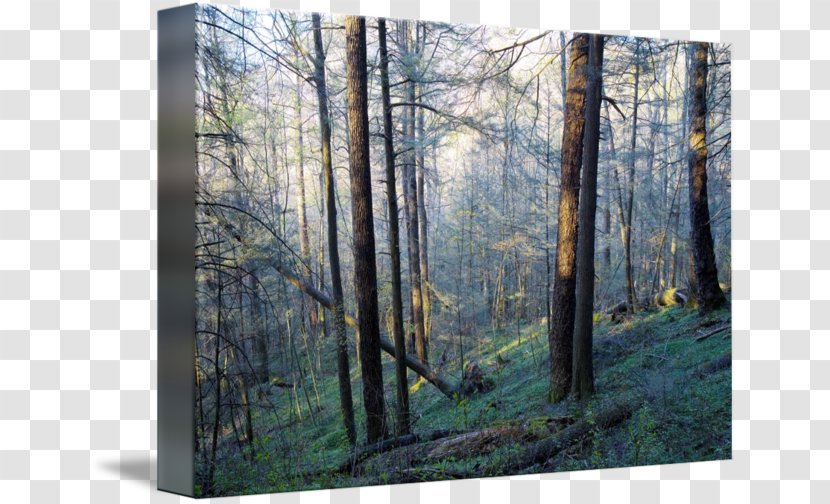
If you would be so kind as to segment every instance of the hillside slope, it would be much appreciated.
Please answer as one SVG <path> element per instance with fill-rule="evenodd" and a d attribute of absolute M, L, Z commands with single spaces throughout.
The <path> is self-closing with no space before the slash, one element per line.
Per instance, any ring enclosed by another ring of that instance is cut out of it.
<path fill-rule="evenodd" d="M 224 491 L 267 492 L 488 476 L 516 473 L 545 472 L 721 459 L 731 457 L 731 320 L 728 308 L 704 317 L 678 306 L 640 313 L 616 322 L 600 316 L 595 325 L 594 356 L 597 396 L 589 402 L 566 401 L 552 406 L 546 402 L 549 360 L 544 323 L 528 325 L 518 330 L 490 331 L 464 341 L 466 364 L 475 363 L 482 371 L 490 390 L 453 402 L 429 385 L 414 385 L 410 396 L 414 432 L 420 439 L 402 440 L 415 442 L 373 454 L 350 455 L 337 408 L 322 408 L 315 416 L 287 425 L 276 417 L 286 418 L 291 402 L 288 392 L 275 390 L 271 400 L 284 406 L 283 414 L 254 420 L 259 425 L 271 425 L 252 446 L 240 447 L 231 439 L 221 447 L 224 463 L 217 477 Z M 318 384 L 322 404 L 336 404 L 336 377 L 324 377 Z M 384 365 L 389 415 L 394 409 L 394 366 L 390 358 Z M 355 412 L 362 412 L 358 374 L 354 372 Z M 443 371 L 459 375 L 460 363 L 455 361 Z M 361 414 L 357 414 L 358 430 L 363 429 Z"/>

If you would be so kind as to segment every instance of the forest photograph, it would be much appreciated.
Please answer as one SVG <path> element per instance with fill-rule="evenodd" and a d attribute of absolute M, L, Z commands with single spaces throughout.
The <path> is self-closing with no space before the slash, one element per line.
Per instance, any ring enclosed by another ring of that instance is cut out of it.
<path fill-rule="evenodd" d="M 195 496 L 210 497 L 725 459 L 731 458 L 731 59 L 726 44 L 203 5 L 196 8 L 195 378 Z"/>

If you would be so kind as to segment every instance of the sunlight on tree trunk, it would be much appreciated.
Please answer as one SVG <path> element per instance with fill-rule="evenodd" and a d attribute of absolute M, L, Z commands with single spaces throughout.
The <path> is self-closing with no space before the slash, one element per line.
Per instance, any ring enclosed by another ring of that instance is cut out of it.
<path fill-rule="evenodd" d="M 691 100 L 690 114 L 691 126 L 689 137 L 688 167 L 689 171 L 690 233 L 698 308 L 702 315 L 723 306 L 726 300 L 719 284 L 711 231 L 707 185 L 707 163 L 708 151 L 706 143 L 706 96 L 709 43 L 692 43 L 690 51 L 692 57 L 691 70 L 689 75 Z"/>

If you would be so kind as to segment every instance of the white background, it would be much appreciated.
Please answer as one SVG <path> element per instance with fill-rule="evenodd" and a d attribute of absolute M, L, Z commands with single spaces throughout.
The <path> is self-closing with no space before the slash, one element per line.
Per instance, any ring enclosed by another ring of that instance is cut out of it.
<path fill-rule="evenodd" d="M 173 3 L 138 0 L 120 3 L 106 0 L 3 2 L 0 29 L 0 499 L 9 502 L 178 502 L 180 497 L 155 492 L 156 308 L 155 11 Z M 612 470 L 221 499 L 225 502 L 498 502 L 701 502 L 830 502 L 830 243 L 830 9 L 830 1 L 811 0 L 664 0 L 525 0 L 319 1 L 244 1 L 242 5 L 467 22 L 721 41 L 733 43 L 733 316 L 734 461 Z"/>

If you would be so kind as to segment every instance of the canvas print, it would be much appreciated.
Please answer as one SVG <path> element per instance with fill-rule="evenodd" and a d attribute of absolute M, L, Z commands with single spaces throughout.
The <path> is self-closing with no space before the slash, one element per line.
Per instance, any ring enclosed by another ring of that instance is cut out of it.
<path fill-rule="evenodd" d="M 208 497 L 723 459 L 731 456 L 730 174 L 730 47 L 712 43 L 214 6 L 196 6 L 195 19 L 195 163 L 195 224 L 193 255 L 195 326 L 192 417 L 193 496 Z"/>

